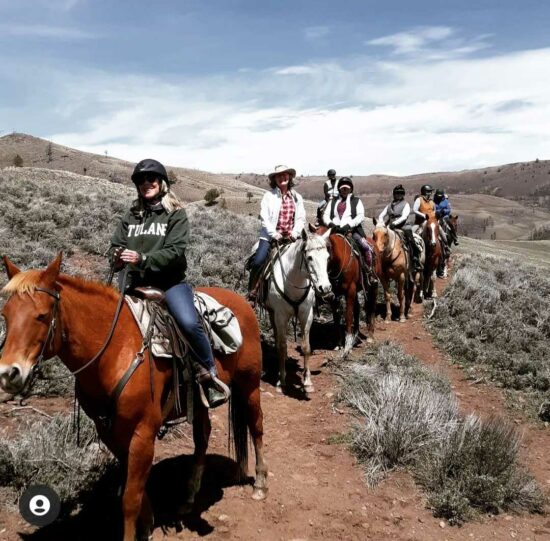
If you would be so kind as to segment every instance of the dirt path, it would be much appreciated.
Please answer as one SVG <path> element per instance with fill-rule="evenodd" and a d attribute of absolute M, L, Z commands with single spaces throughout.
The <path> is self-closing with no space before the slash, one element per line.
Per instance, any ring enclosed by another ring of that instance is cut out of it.
<path fill-rule="evenodd" d="M 510 539 L 533 540 L 550 539 L 550 517 L 505 515 L 489 518 L 457 528 L 433 517 L 420 492 L 406 472 L 395 472 L 374 490 L 366 489 L 360 469 L 344 444 L 333 442 L 350 427 L 350 415 L 333 407 L 333 398 L 338 383 L 322 365 L 328 352 L 319 349 L 312 359 L 316 391 L 309 400 L 278 394 L 272 385 L 262 382 L 262 402 L 265 418 L 265 447 L 270 473 L 268 498 L 262 502 L 251 501 L 251 486 L 233 486 L 230 481 L 233 464 L 227 457 L 227 411 L 221 408 L 212 415 L 213 428 L 207 470 L 197 506 L 200 515 L 187 523 L 181 531 L 171 528 L 164 533 L 159 527 L 155 531 L 153 539 L 178 540 L 204 538 L 211 541 L 229 539 L 273 541 L 278 540 L 419 540 Z M 485 385 L 473 385 L 465 379 L 462 371 L 450 365 L 443 355 L 434 348 L 430 337 L 423 327 L 419 308 L 408 323 L 377 323 L 377 340 L 393 339 L 401 343 L 407 352 L 447 374 L 465 412 L 474 411 L 483 415 L 499 413 L 509 416 L 499 391 Z M 157 506 L 165 510 L 172 506 L 181 490 L 189 467 L 189 457 L 169 458 L 191 452 L 190 438 L 159 442 L 152 486 L 157 498 Z M 550 458 L 546 451 L 550 445 L 548 430 L 539 429 L 519 419 L 520 427 L 525 430 L 525 457 L 537 479 L 544 487 L 550 487 Z M 33 539 L 87 539 L 82 524 L 44 536 L 32 536 Z M 8 514 L 10 529 L 31 532 L 18 517 Z M 0 539 L 22 539 L 17 535 L 7 535 L 0 517 Z M 289 351 L 292 359 L 297 362 L 301 357 L 294 346 Z M 117 537 L 103 531 L 102 541 Z"/>

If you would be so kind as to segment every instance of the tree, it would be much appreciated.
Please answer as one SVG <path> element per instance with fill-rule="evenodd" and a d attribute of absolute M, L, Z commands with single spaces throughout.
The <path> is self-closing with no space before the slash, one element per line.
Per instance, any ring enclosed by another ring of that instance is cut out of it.
<path fill-rule="evenodd" d="M 52 159 L 53 151 L 52 144 L 50 141 L 47 146 L 46 154 L 47 156 L 47 162 L 50 163 L 51 163 L 53 158 Z"/>
<path fill-rule="evenodd" d="M 168 179 L 170 184 L 173 185 L 174 185 L 177 183 L 178 179 L 177 175 L 175 174 L 173 170 L 169 170 L 167 174 Z"/>
<path fill-rule="evenodd" d="M 18 154 L 17 153 L 13 160 L 13 165 L 17 167 L 22 167 L 24 163 L 22 157 Z"/>
<path fill-rule="evenodd" d="M 206 201 L 206 205 L 209 206 L 214 205 L 216 202 L 217 204 L 216 199 L 221 195 L 219 190 L 216 188 L 211 188 L 206 192 L 204 196 L 204 200 Z"/>
<path fill-rule="evenodd" d="M 251 202 L 253 197 L 253 193 L 249 191 L 248 191 L 246 195 L 246 196 L 248 199 L 248 203 L 250 203 Z"/>

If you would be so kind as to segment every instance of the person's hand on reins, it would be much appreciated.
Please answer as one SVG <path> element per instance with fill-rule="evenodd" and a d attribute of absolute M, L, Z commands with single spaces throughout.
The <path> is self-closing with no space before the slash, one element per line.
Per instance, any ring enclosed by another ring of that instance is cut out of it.
<path fill-rule="evenodd" d="M 139 264 L 143 259 L 142 255 L 138 252 L 131 250 L 124 249 L 120 254 L 119 259 L 126 264 Z"/>

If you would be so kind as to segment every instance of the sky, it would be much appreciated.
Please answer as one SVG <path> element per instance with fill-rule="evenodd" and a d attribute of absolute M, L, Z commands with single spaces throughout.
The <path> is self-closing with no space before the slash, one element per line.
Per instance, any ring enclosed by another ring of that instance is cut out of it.
<path fill-rule="evenodd" d="M 94 0 L 0 0 L 0 136 L 16 131 L 42 137 L 67 146 L 135 161 L 151 156 L 169 165 L 219 172 L 269 172 L 277 163 L 292 166 L 301 174 L 323 174 L 331 167 L 341 174 L 407 174 L 468 169 L 550 157 L 550 1 L 516 0 L 397 0 L 284 0 L 270 3 L 245 0 L 114 1 Z"/>

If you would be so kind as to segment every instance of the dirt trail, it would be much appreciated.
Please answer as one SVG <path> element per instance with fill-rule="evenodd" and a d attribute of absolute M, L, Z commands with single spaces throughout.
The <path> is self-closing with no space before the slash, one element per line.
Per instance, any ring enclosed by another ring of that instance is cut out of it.
<path fill-rule="evenodd" d="M 270 473 L 268 498 L 262 502 L 251 501 L 251 486 L 233 486 L 229 480 L 233 463 L 227 457 L 227 411 L 221 408 L 212 415 L 213 428 L 207 470 L 197 506 L 200 515 L 187 523 L 182 530 L 156 528 L 153 539 L 179 540 L 203 538 L 214 541 L 219 539 L 268 540 L 420 540 L 509 539 L 534 540 L 550 539 L 550 517 L 505 515 L 489 518 L 457 528 L 433 517 L 425 505 L 424 497 L 405 471 L 394 472 L 374 490 L 367 489 L 360 469 L 343 443 L 334 443 L 335 437 L 345 432 L 352 421 L 348 413 L 335 408 L 332 403 L 338 384 L 327 368 L 320 368 L 329 352 L 318 349 L 312 360 L 316 392 L 306 401 L 297 392 L 290 396 L 279 395 L 271 384 L 262 382 L 262 402 L 265 418 L 265 447 Z M 450 365 L 441 352 L 434 348 L 430 337 L 422 325 L 420 307 L 406 324 L 377 322 L 376 336 L 378 340 L 392 339 L 401 343 L 406 351 L 449 376 L 464 412 L 474 411 L 483 415 L 499 413 L 509 416 L 499 391 L 485 385 L 473 385 L 464 379 L 463 371 Z M 188 458 L 169 458 L 191 452 L 190 438 L 159 442 L 157 452 L 153 487 L 158 501 L 162 492 L 177 492 L 182 489 L 189 462 Z M 519 424 L 525 431 L 525 457 L 537 479 L 544 487 L 550 487 L 550 458 L 546 452 L 550 445 L 548 430 L 539 429 L 520 419 Z M 75 530 L 66 529 L 47 535 L 32 537 L 38 539 L 85 539 L 81 525 Z M 295 373 L 300 356 L 295 347 L 290 347 L 290 374 Z M 10 528 L 31 532 L 16 516 L 8 517 Z M 156 504 L 165 510 L 173 504 L 170 494 L 164 494 L 163 499 L 170 503 Z M 112 538 L 103 529 L 102 541 Z M 8 535 L 6 539 L 21 539 L 16 535 Z M 252 458 L 249 469 L 253 472 Z"/>

